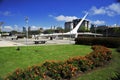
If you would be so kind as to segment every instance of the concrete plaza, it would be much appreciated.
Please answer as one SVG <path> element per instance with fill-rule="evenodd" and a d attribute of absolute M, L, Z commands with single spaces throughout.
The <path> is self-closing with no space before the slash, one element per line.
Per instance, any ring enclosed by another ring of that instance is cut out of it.
<path fill-rule="evenodd" d="M 54 40 L 45 39 L 41 39 L 43 38 L 38 39 L 38 41 L 41 40 L 39 41 L 43 40 L 47 42 L 44 44 L 36 44 L 33 42 L 37 40 L 33 39 L 28 39 L 26 40 L 25 38 L 16 40 L 16 39 L 13 40 L 9 37 L 5 37 L 7 38 L 0 38 L 0 47 L 4 47 L 13 46 L 33 46 L 46 45 L 51 45 L 64 44 L 74 44 L 75 42 L 75 41 L 67 39 L 63 40 L 59 40 L 53 39 Z"/>

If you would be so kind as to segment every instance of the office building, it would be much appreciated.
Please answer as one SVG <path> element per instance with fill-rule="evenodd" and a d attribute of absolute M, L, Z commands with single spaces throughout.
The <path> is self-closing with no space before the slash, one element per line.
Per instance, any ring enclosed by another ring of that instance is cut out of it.
<path fill-rule="evenodd" d="M 70 22 L 65 22 L 64 27 L 65 27 L 65 31 L 71 31 L 69 30 L 75 28 L 75 26 L 82 20 L 80 19 L 76 19 Z M 78 29 L 78 32 L 80 32 L 83 27 L 84 29 L 85 30 L 89 30 L 89 26 L 90 22 L 88 20 L 84 20 L 81 26 L 80 25 L 80 29 Z"/>

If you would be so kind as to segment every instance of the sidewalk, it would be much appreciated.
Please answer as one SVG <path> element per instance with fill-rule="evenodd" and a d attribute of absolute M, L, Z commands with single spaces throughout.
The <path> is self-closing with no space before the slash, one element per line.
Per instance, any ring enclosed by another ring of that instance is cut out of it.
<path fill-rule="evenodd" d="M 4 47 L 15 46 L 24 46 L 24 44 L 12 42 L 10 41 L 0 40 L 0 47 Z"/>
<path fill-rule="evenodd" d="M 26 39 L 24 39 L 12 40 L 8 37 L 6 38 L 0 38 L 0 47 L 4 47 L 15 46 L 25 46 L 29 45 L 27 46 L 33 46 L 46 45 L 53 45 L 66 44 L 75 44 L 75 41 L 65 40 L 59 40 L 53 39 L 55 40 L 44 39 L 40 39 L 38 40 L 43 40 L 48 41 L 44 44 L 34 44 L 35 39 L 28 39 L 27 41 L 27 45 L 26 44 Z"/>

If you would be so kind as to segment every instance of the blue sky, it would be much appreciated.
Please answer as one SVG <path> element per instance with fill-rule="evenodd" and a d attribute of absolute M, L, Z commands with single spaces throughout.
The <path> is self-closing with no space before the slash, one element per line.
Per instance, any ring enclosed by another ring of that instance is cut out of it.
<path fill-rule="evenodd" d="M 27 16 L 29 17 L 29 21 L 28 25 L 32 27 L 32 29 L 36 29 L 40 27 L 45 28 L 49 28 L 52 26 L 59 26 L 64 27 L 64 22 L 74 20 L 72 19 L 81 18 L 85 15 L 85 12 L 89 12 L 87 19 L 91 21 L 91 23 L 93 23 L 99 25 L 110 25 L 119 24 L 120 26 L 120 3 L 118 3 L 114 0 L 0 0 L 0 22 L 2 21 L 4 22 L 3 27 L 2 29 L 5 30 L 13 30 L 13 29 L 17 30 L 21 30 L 24 25 L 25 27 L 25 16 Z"/>

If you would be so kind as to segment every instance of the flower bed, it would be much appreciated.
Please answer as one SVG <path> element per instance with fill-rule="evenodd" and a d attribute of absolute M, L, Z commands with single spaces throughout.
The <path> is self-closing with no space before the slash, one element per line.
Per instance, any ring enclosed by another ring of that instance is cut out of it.
<path fill-rule="evenodd" d="M 111 52 L 108 48 L 101 46 L 100 46 L 94 45 L 96 46 L 92 46 L 93 51 L 89 54 L 85 56 L 80 56 L 71 58 L 66 61 L 62 62 L 54 61 L 47 61 L 40 66 L 33 66 L 28 68 L 24 70 L 18 69 L 14 72 L 6 77 L 5 80 L 31 80 L 48 79 L 54 79 L 56 80 L 69 79 L 81 73 L 83 73 L 87 71 L 92 70 L 97 67 L 100 67 L 104 65 L 110 61 L 112 57 L 111 56 Z"/>

